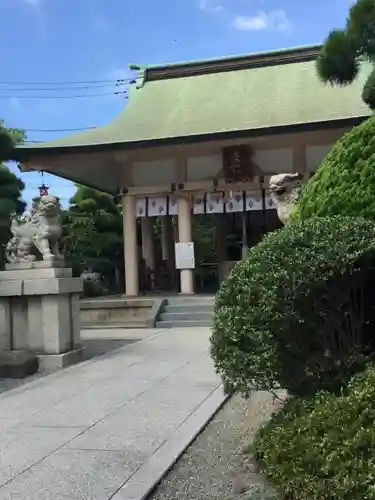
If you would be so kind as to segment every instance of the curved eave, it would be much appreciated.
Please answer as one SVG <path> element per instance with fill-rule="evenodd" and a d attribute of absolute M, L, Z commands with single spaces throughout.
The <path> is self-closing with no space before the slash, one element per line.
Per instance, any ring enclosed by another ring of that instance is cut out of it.
<path fill-rule="evenodd" d="M 15 149 L 10 160 L 21 162 L 31 162 L 35 159 L 44 157 L 68 154 L 78 154 L 122 150 L 130 150 L 163 146 L 168 146 L 217 141 L 223 140 L 245 138 L 281 134 L 286 134 L 310 131 L 315 130 L 324 130 L 349 127 L 358 125 L 370 116 L 368 115 L 334 120 L 284 125 L 265 128 L 239 130 L 224 132 L 157 139 L 143 141 L 103 143 L 85 145 L 42 147 L 34 147 L 20 146 Z"/>

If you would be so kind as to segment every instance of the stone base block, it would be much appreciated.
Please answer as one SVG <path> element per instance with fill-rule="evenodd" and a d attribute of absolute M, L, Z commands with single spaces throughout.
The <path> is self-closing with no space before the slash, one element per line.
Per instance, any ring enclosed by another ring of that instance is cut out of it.
<path fill-rule="evenodd" d="M 37 356 L 41 355 L 41 365 L 47 370 L 65 366 L 82 359 L 81 354 L 74 354 L 81 346 L 80 337 L 79 314 L 80 309 L 79 296 L 82 286 L 82 279 L 72 277 L 72 270 L 64 267 L 52 267 L 53 262 L 33 262 L 32 267 L 12 269 L 12 265 L 7 265 L 7 270 L 0 272 L 0 348 L 7 350 L 24 350 Z"/>
<path fill-rule="evenodd" d="M 64 368 L 77 363 L 81 362 L 83 358 L 83 347 L 77 349 L 69 351 L 65 353 L 59 354 L 54 354 L 38 355 L 39 360 L 39 364 L 40 370 L 45 371 L 52 371 L 57 369 Z"/>
<path fill-rule="evenodd" d="M 15 263 L 9 263 L 5 264 L 5 270 L 17 270 L 36 269 L 41 270 L 39 269 L 58 268 L 65 268 L 65 262 L 63 258 L 55 258 L 48 260 L 36 261 L 35 258 L 28 261 L 22 261 Z"/>
<path fill-rule="evenodd" d="M 18 350 L 14 351 L 2 351 L 0 354 L 0 377 L 7 378 L 23 378 L 32 375 L 38 371 L 39 363 L 38 357 L 35 355 L 23 350 Z"/>

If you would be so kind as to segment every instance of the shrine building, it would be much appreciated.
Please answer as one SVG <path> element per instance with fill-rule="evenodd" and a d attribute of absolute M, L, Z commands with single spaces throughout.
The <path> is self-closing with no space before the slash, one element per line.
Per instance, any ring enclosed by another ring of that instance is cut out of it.
<path fill-rule="evenodd" d="M 269 177 L 275 173 L 300 172 L 307 178 L 312 174 L 337 139 L 372 113 L 361 99 L 362 87 L 372 67 L 364 62 L 359 76 L 353 84 L 343 87 L 324 85 L 317 76 L 315 62 L 320 45 L 246 55 L 155 66 L 130 66 L 137 74 L 135 82 L 130 85 L 128 102 L 123 111 L 109 124 L 61 139 L 16 147 L 14 157 L 23 171 L 44 171 L 122 197 L 124 230 L 125 288 L 127 296 L 137 296 L 139 292 L 139 259 L 141 255 L 153 272 L 161 259 L 168 266 L 178 269 L 180 293 L 188 294 L 195 293 L 195 269 L 199 263 L 193 262 L 193 218 L 209 215 L 216 218 L 216 250 L 218 275 L 220 280 L 242 255 L 228 255 L 226 234 L 230 225 L 240 229 L 243 253 L 256 241 L 259 235 L 278 226 L 277 213 L 267 192 Z M 161 220 L 162 232 L 160 249 L 155 247 L 152 226 L 155 217 Z"/>

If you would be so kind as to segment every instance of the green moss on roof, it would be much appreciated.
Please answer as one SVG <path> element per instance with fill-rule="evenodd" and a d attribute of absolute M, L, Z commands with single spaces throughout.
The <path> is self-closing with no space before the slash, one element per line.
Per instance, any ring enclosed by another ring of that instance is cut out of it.
<path fill-rule="evenodd" d="M 143 84 L 132 85 L 129 102 L 123 111 L 108 125 L 57 140 L 21 146 L 17 153 L 18 159 L 26 159 L 35 154 L 62 148 L 94 147 L 103 145 L 140 146 L 173 139 L 257 130 L 260 134 L 267 129 L 342 120 L 347 120 L 369 116 L 371 113 L 360 97 L 364 82 L 372 67 L 364 62 L 359 76 L 353 84 L 345 87 L 333 87 L 323 84 L 318 78 L 315 67 L 317 47 L 297 49 L 197 62 L 145 68 Z"/>

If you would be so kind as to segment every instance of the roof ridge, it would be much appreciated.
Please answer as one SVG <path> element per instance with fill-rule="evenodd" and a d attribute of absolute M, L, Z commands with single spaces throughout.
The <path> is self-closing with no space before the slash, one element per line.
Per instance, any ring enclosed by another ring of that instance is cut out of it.
<path fill-rule="evenodd" d="M 238 55 L 227 56 L 223 57 L 163 64 L 157 65 L 139 65 L 133 64 L 129 65 L 130 69 L 142 72 L 143 80 L 143 84 L 147 81 L 192 76 L 203 74 L 237 70 L 299 62 L 310 60 L 314 60 L 317 56 L 322 46 L 321 44 L 303 46 Z"/>

